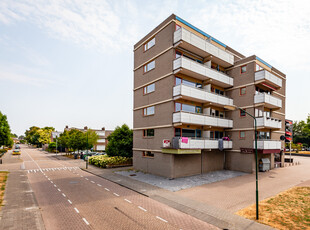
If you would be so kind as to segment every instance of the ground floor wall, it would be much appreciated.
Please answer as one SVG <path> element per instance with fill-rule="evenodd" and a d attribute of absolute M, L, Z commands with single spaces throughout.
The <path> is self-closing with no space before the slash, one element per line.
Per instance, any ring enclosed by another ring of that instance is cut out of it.
<path fill-rule="evenodd" d="M 225 153 L 217 150 L 207 151 L 203 150 L 201 154 L 184 154 L 180 155 L 176 154 L 165 154 L 158 152 L 154 152 L 154 157 L 147 157 L 143 156 L 142 151 L 133 151 L 133 165 L 136 170 L 140 170 L 144 172 L 153 174 L 169 178 L 176 178 L 195 175 L 212 171 L 220 170 L 224 170 L 224 161 L 225 157 Z"/>

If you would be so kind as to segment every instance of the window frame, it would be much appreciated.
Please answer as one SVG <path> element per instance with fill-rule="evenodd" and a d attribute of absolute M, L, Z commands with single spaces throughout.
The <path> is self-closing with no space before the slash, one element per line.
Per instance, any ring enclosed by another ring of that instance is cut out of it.
<path fill-rule="evenodd" d="M 144 65 L 143 66 L 143 73 L 146 73 L 154 69 L 155 69 L 156 65 L 155 59 L 151 61 Z M 154 67 L 151 69 L 147 69 L 147 66 L 152 63 L 153 61 L 154 63 Z"/>
<path fill-rule="evenodd" d="M 142 151 L 142 157 L 150 158 L 154 158 L 155 154 L 153 153 L 151 152 L 153 151 Z"/>
<path fill-rule="evenodd" d="M 156 42 L 155 35 L 154 37 L 150 39 L 146 42 L 145 42 L 143 46 L 144 48 L 144 52 L 148 51 L 150 49 L 155 46 Z M 149 47 L 149 43 L 154 40 L 154 44 L 153 45 Z"/>
<path fill-rule="evenodd" d="M 240 67 L 240 73 L 242 74 L 247 72 L 247 65 L 244 65 Z M 245 71 L 243 73 L 242 68 L 245 67 Z"/>
<path fill-rule="evenodd" d="M 155 83 L 153 83 L 148 85 L 144 87 L 143 88 L 143 95 L 145 95 L 149 94 L 153 92 L 155 92 Z M 152 85 L 154 85 L 154 90 L 149 92 L 147 90 L 148 87 Z"/>
<path fill-rule="evenodd" d="M 143 108 L 142 113 L 144 117 L 148 116 L 152 116 L 155 115 L 155 106 L 150 106 Z M 153 107 L 154 107 L 154 113 L 150 114 L 147 114 L 147 109 L 152 107 Z"/>
<path fill-rule="evenodd" d="M 239 139 L 245 139 L 246 138 L 246 134 L 245 131 L 239 131 Z M 244 137 L 241 137 L 241 133 L 244 133 Z"/>
<path fill-rule="evenodd" d="M 241 87 L 239 92 L 239 96 L 243 96 L 246 95 L 246 91 L 246 87 Z M 245 91 L 242 95 L 242 89 L 244 89 Z"/>
<path fill-rule="evenodd" d="M 241 112 L 239 114 L 241 118 L 246 117 L 246 112 L 245 113 L 244 111 L 244 115 L 241 114 L 243 111 L 244 110 L 245 112 L 246 110 L 247 109 L 243 109 L 243 110 L 238 110 Z"/>
<path fill-rule="evenodd" d="M 143 137 L 146 138 L 154 138 L 155 134 L 155 129 L 143 129 Z M 148 135 L 148 131 L 151 130 L 153 130 L 153 135 Z"/>

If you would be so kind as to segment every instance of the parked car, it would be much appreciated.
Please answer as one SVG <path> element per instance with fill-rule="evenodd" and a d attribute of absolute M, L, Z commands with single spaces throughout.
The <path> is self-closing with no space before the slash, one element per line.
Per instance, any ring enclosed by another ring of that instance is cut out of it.
<path fill-rule="evenodd" d="M 15 147 L 12 153 L 12 155 L 20 155 L 21 153 L 20 148 L 17 148 Z"/>

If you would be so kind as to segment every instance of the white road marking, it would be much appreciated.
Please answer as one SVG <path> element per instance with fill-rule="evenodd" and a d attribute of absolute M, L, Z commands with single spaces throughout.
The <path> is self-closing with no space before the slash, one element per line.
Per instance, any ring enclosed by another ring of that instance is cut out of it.
<path fill-rule="evenodd" d="M 49 181 L 52 183 L 53 185 L 53 181 Z"/>
<path fill-rule="evenodd" d="M 71 204 L 73 203 L 69 200 L 67 201 Z"/>
<path fill-rule="evenodd" d="M 76 208 L 74 208 L 77 213 L 79 213 L 79 210 Z"/>
<path fill-rule="evenodd" d="M 57 187 L 55 183 L 54 186 L 55 187 Z"/>
<path fill-rule="evenodd" d="M 91 181 L 91 183 L 96 183 L 93 181 Z"/>
<path fill-rule="evenodd" d="M 82 174 L 81 177 L 83 177 Z"/>
<path fill-rule="evenodd" d="M 132 203 L 130 200 L 126 199 L 123 200 L 127 201 L 125 202 Z"/>
<path fill-rule="evenodd" d="M 88 221 L 84 218 L 82 218 L 83 220 L 86 224 L 87 225 L 89 225 Z"/>
<path fill-rule="evenodd" d="M 50 181 L 50 178 L 47 179 Z"/>
<path fill-rule="evenodd" d="M 120 195 L 116 193 L 112 193 L 116 196 L 120 196 Z"/>
<path fill-rule="evenodd" d="M 167 223 L 168 221 L 158 216 L 156 216 L 156 218 L 162 221 Z"/>
<path fill-rule="evenodd" d="M 103 185 L 98 184 L 97 185 L 101 187 Z"/>
<path fill-rule="evenodd" d="M 60 191 L 62 190 L 58 189 L 59 192 L 62 192 Z"/>
<path fill-rule="evenodd" d="M 106 191 L 111 191 L 107 188 L 105 188 Z"/>
<path fill-rule="evenodd" d="M 147 210 L 140 206 L 138 206 L 138 208 L 146 212 Z"/>
<path fill-rule="evenodd" d="M 67 196 L 63 193 L 61 194 L 65 197 Z"/>
<path fill-rule="evenodd" d="M 84 179 L 88 180 L 90 179 L 86 178 Z"/>

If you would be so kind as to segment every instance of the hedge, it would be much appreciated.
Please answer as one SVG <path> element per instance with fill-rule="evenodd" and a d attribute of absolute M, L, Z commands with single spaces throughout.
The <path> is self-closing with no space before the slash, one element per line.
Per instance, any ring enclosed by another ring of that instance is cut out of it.
<path fill-rule="evenodd" d="M 132 158 L 130 158 L 119 156 L 110 157 L 106 155 L 101 155 L 97 156 L 93 156 L 89 157 L 89 163 L 96 166 L 104 168 L 116 166 L 119 166 L 132 165 Z"/>
<path fill-rule="evenodd" d="M 4 154 L 5 153 L 8 151 L 5 149 L 0 149 L 0 156 L 1 158 Z"/>

